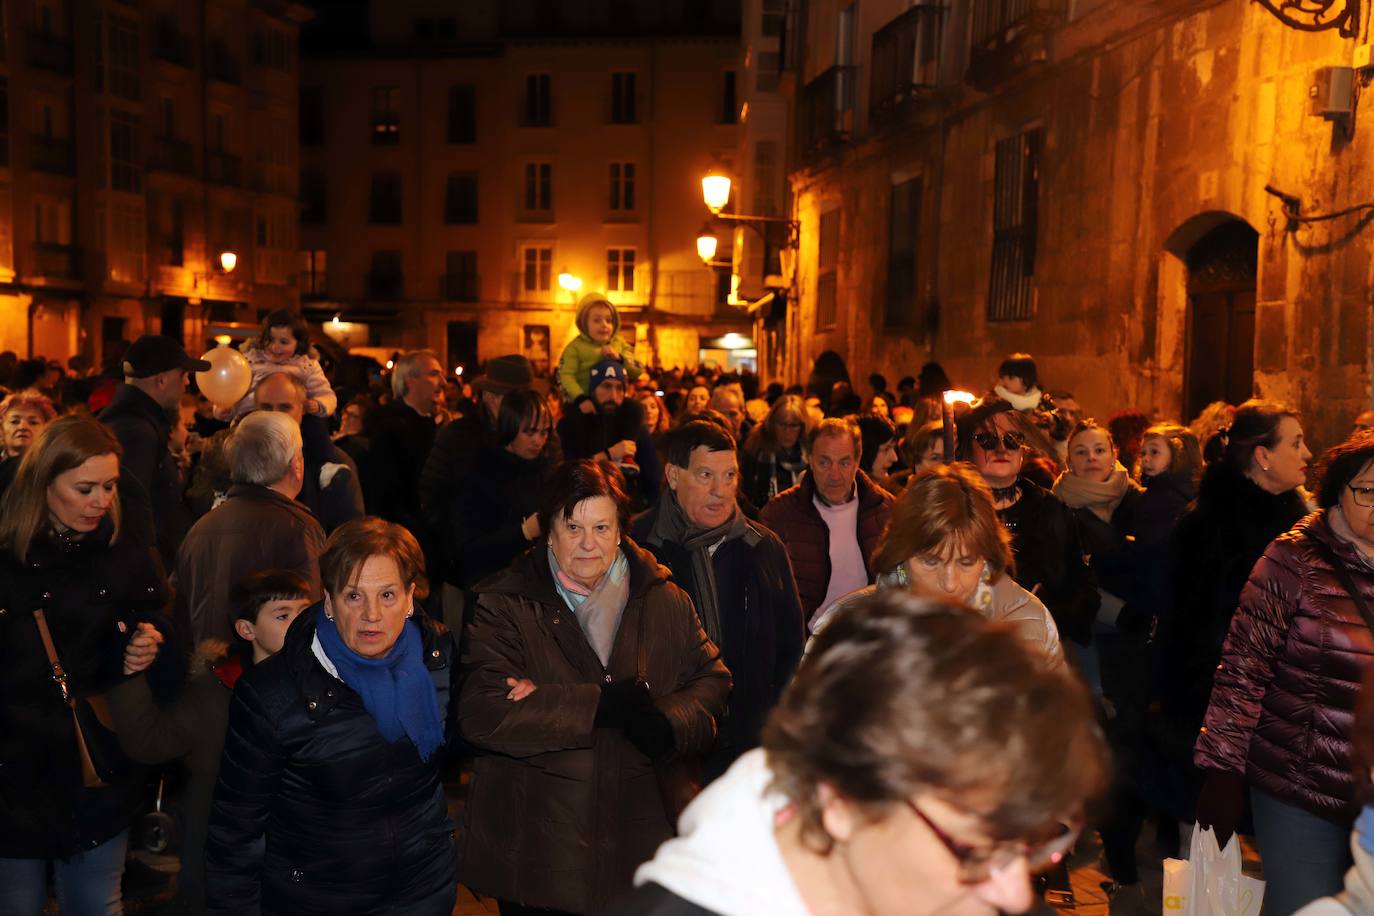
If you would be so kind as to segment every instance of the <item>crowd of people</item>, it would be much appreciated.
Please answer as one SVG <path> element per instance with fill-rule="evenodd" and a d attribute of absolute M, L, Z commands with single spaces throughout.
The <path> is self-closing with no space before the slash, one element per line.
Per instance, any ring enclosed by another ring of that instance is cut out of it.
<path fill-rule="evenodd" d="M 149 785 L 180 771 L 181 859 L 175 898 L 189 912 L 449 914 L 460 884 L 498 901 L 502 914 L 1019 913 L 1035 905 L 1034 872 L 1062 869 L 1081 828 L 1099 833 L 1115 906 L 1144 912 L 1136 848 L 1148 823 L 1168 856 L 1195 821 L 1226 837 L 1253 830 L 1266 867 L 1267 912 L 1287 916 L 1362 879 L 1352 827 L 1371 843 L 1374 701 L 1359 702 L 1374 639 L 1374 432 L 1359 429 L 1323 454 L 1312 475 L 1300 415 L 1272 400 L 1212 405 L 1191 423 L 1124 410 L 1100 422 L 1086 416 L 1071 391 L 1042 387 L 1033 357 L 1014 353 L 966 398 L 933 362 L 892 389 L 875 373 L 861 391 L 830 353 L 803 385 L 766 384 L 750 371 L 657 369 L 638 361 L 607 298 L 589 293 L 578 306 L 577 335 L 548 379 L 519 354 L 495 357 L 464 381 L 427 350 L 404 352 L 371 388 L 329 378 L 300 315 L 274 311 L 244 348 L 253 382 L 237 402 L 216 405 L 186 390 L 189 374 L 210 368 L 168 337 L 142 336 L 104 376 L 0 358 L 0 489 L 0 915 L 41 913 L 52 885 L 62 913 L 119 913 L 132 830 L 149 806 Z M 461 825 L 451 823 L 444 784 L 465 773 Z"/>

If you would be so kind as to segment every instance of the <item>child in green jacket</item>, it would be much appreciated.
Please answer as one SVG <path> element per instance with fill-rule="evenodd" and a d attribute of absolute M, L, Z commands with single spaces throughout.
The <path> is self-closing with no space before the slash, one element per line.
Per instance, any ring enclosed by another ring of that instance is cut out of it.
<path fill-rule="evenodd" d="M 580 333 L 566 347 L 560 357 L 558 375 L 565 400 L 578 406 L 583 413 L 592 413 L 596 409 L 591 400 L 590 376 L 593 368 L 600 361 L 607 358 L 618 359 L 624 364 L 627 381 L 632 382 L 642 374 L 644 367 L 634 356 L 633 349 L 620 333 L 620 319 L 616 309 L 602 292 L 589 292 L 579 301 L 575 323 Z"/>

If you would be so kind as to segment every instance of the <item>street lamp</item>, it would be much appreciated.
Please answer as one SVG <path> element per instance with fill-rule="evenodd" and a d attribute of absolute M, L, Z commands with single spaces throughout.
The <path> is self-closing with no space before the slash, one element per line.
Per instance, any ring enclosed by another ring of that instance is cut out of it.
<path fill-rule="evenodd" d="M 717 235 L 711 230 L 709 224 L 702 229 L 696 240 L 696 250 L 701 260 L 708 264 L 714 260 L 719 242 Z"/>
<path fill-rule="evenodd" d="M 230 273 L 235 269 L 237 262 L 237 255 L 234 251 L 226 250 L 219 253 L 218 260 L 220 269 L 225 273 Z"/>
<path fill-rule="evenodd" d="M 729 201 L 732 182 L 730 177 L 719 169 L 713 168 L 701 180 L 704 202 L 713 214 L 719 214 Z"/>
<path fill-rule="evenodd" d="M 583 282 L 581 278 L 568 272 L 565 270 L 558 275 L 558 283 L 561 288 L 571 293 L 575 293 L 582 288 Z"/>

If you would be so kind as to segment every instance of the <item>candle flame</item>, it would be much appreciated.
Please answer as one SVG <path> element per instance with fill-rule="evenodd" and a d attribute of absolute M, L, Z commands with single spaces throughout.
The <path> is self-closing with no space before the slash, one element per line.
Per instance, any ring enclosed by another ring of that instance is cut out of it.
<path fill-rule="evenodd" d="M 967 391 L 953 390 L 948 390 L 944 392 L 944 400 L 946 404 L 963 403 L 971 403 L 978 399 L 975 395 Z"/>

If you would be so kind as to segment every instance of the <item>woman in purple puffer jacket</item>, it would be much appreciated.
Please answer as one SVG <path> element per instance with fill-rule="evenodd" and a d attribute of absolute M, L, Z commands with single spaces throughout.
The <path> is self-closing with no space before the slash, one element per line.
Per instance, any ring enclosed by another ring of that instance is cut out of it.
<path fill-rule="evenodd" d="M 1374 431 L 1361 431 L 1321 457 L 1319 510 L 1273 541 L 1252 571 L 1231 624 L 1195 755 L 1195 764 L 1207 774 L 1198 804 L 1198 822 L 1215 827 L 1222 842 L 1233 832 L 1241 817 L 1244 787 L 1248 784 L 1256 832 L 1267 880 L 1266 913 L 1287 916 L 1313 900 L 1339 891 L 1350 860 L 1348 836 L 1358 810 L 1350 769 L 1350 731 L 1362 676 L 1374 663 L 1374 636 L 1360 602 L 1374 609 Z"/>

